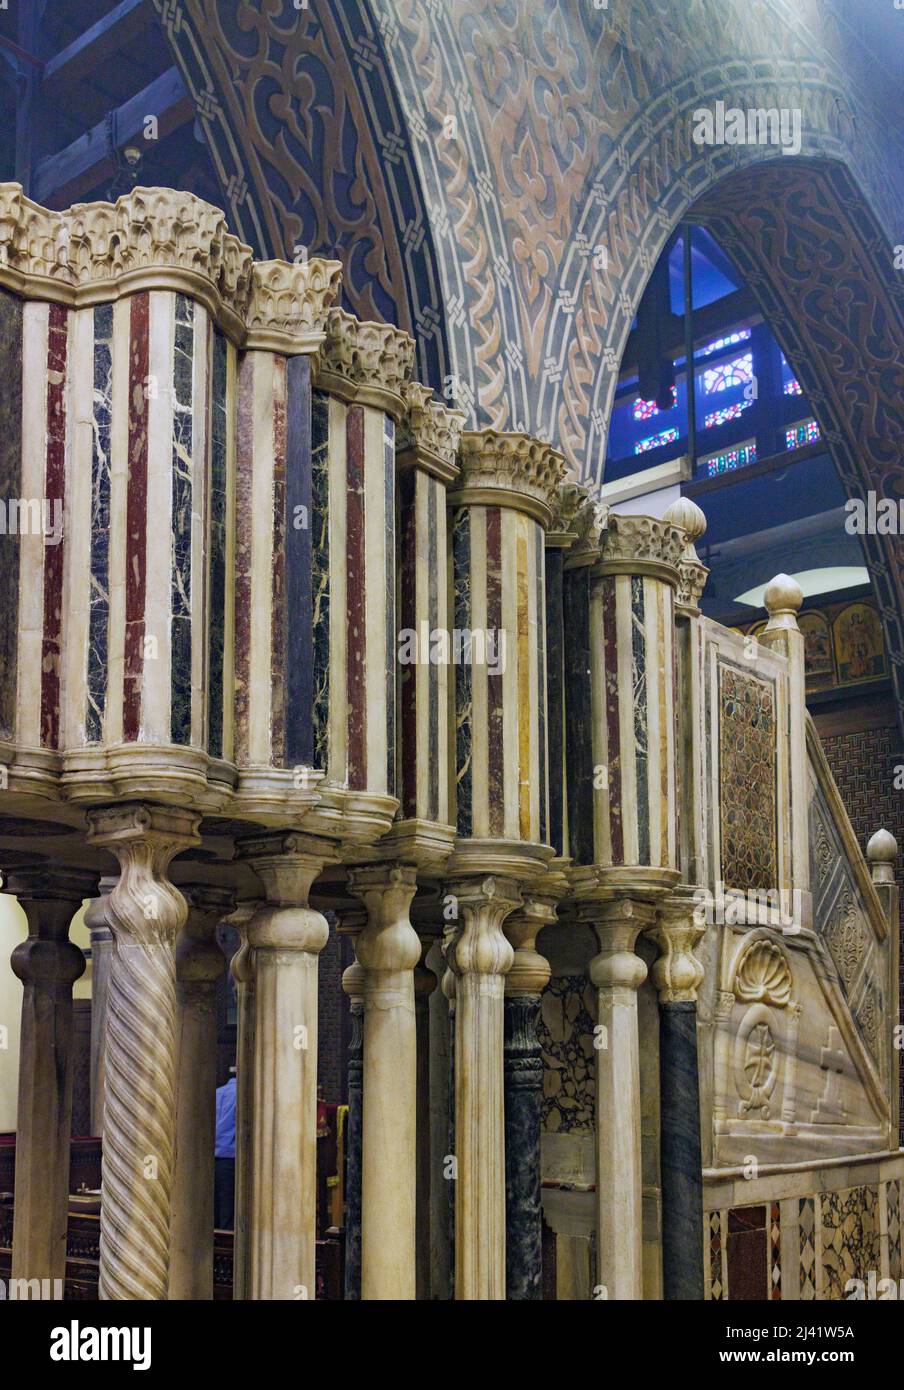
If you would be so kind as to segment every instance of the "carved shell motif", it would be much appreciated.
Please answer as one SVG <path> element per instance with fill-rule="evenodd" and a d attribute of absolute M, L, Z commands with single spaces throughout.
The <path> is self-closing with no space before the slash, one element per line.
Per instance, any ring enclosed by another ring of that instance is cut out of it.
<path fill-rule="evenodd" d="M 734 991 L 737 998 L 749 1003 L 760 1002 L 778 1007 L 786 1007 L 791 1001 L 793 983 L 791 970 L 786 957 L 778 946 L 766 940 L 757 940 L 744 951 L 736 971 Z"/>

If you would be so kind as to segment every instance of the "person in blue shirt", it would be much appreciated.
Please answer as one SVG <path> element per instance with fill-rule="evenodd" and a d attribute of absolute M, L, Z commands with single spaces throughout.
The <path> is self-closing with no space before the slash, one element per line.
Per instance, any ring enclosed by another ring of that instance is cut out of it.
<path fill-rule="evenodd" d="M 234 1226 L 235 1180 L 236 1108 L 236 1067 L 231 1067 L 229 1080 L 216 1090 L 215 1171 L 214 1219 L 216 1230 L 232 1230 Z"/>

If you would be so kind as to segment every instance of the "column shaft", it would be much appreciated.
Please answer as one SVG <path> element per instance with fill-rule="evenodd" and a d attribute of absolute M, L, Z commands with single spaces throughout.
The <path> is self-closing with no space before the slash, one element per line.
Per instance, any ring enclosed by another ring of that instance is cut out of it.
<path fill-rule="evenodd" d="M 539 995 L 522 995 L 505 999 L 505 1040 L 504 1044 L 506 1223 L 506 1297 L 510 1300 L 539 1300 L 541 1296 L 542 1270 L 542 1208 L 540 1198 L 540 1114 L 543 1084 L 543 1064 L 536 1031 L 540 1002 Z"/>
<path fill-rule="evenodd" d="M 100 1136 L 103 1130 L 106 1019 L 110 972 L 114 948 L 114 938 L 106 919 L 106 913 L 109 894 L 116 882 L 116 877 L 103 877 L 98 884 L 99 895 L 90 905 L 85 915 L 85 922 L 90 931 L 91 949 L 91 1020 L 90 1063 L 91 1135 Z"/>
<path fill-rule="evenodd" d="M 103 1150 L 103 1193 L 101 1217 L 99 1297 L 104 1300 L 165 1300 L 168 1294 L 172 1192 L 176 1131 L 176 1010 L 175 939 L 187 916 L 186 901 L 167 877 L 170 861 L 179 852 L 197 843 L 198 816 L 186 811 L 146 804 L 128 804 L 89 812 L 91 842 L 108 848 L 119 859 L 121 874 L 109 897 L 109 919 L 116 941 L 109 986 Z"/>
<path fill-rule="evenodd" d="M 72 986 L 85 970 L 84 955 L 68 938 L 69 924 L 82 899 L 94 892 L 94 879 L 89 883 L 83 875 L 52 875 L 42 866 L 39 879 L 31 870 L 9 874 L 5 890 L 18 895 L 29 924 L 29 936 L 12 953 L 11 966 L 24 985 L 21 1025 L 12 1264 L 13 1279 L 61 1281 L 55 1292 L 61 1297 L 65 1271 L 68 1207 L 72 1090 Z"/>
<path fill-rule="evenodd" d="M 177 990 L 177 1117 L 173 1199 L 169 1299 L 174 1300 L 211 1300 L 213 1296 L 214 1162 L 216 1115 L 217 1029 L 216 1004 L 217 983 L 224 973 L 226 961 L 215 939 L 216 924 L 232 909 L 231 895 L 206 885 L 185 889 L 189 904 L 188 919 L 176 944 Z"/>
<path fill-rule="evenodd" d="M 660 1002 L 660 1140 L 662 1207 L 663 1291 L 665 1300 L 695 1300 L 704 1298 L 703 1265 L 703 1194 L 695 1001 Z"/>
<path fill-rule="evenodd" d="M 239 904 L 229 920 L 240 934 L 240 946 L 232 958 L 231 968 L 236 987 L 237 1028 L 236 1041 L 236 1139 L 233 1280 L 233 1300 L 247 1300 L 250 1296 L 248 1270 L 248 1238 L 251 1210 L 251 1179 L 252 1175 L 255 1006 L 255 980 L 254 953 L 248 941 L 247 925 L 260 905 L 256 899 Z"/>
<path fill-rule="evenodd" d="M 416 870 L 406 867 L 384 868 L 354 870 L 349 889 L 366 904 L 369 921 L 356 940 L 356 955 L 364 970 L 362 1175 L 362 1258 L 361 1297 L 366 1300 L 399 1300 L 415 1298 L 416 1252 L 416 1054 L 417 1043 L 413 971 L 420 957 L 420 942 L 407 914 L 416 889 Z"/>
<path fill-rule="evenodd" d="M 343 988 L 350 998 L 351 1026 L 347 1067 L 348 1111 L 346 1125 L 346 1153 L 345 1204 L 346 1208 L 344 1294 L 346 1300 L 353 1301 L 361 1299 L 361 1190 L 362 1144 L 363 1040 L 363 969 L 357 961 L 343 973 Z"/>

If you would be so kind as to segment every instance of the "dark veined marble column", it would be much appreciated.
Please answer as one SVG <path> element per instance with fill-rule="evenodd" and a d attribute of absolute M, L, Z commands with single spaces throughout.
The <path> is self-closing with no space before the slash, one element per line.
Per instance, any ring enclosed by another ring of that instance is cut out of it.
<path fill-rule="evenodd" d="M 548 962 L 535 950 L 536 937 L 542 927 L 556 918 L 553 902 L 533 899 L 506 921 L 504 932 L 514 950 L 514 964 L 506 977 L 504 1009 L 504 1083 L 506 1231 L 506 1299 L 514 1301 L 540 1300 L 542 1296 L 542 1224 L 540 1146 L 543 1065 L 537 1030 L 541 994 L 551 974 Z"/>
<path fill-rule="evenodd" d="M 356 961 L 344 971 L 342 983 L 351 1005 L 351 1034 L 348 1051 L 347 1076 L 348 1113 L 346 1123 L 345 1232 L 344 1298 L 349 1302 L 361 1299 L 361 1232 L 363 1052 L 364 968 Z"/>
<path fill-rule="evenodd" d="M 656 926 L 647 932 L 661 951 L 650 972 L 659 997 L 660 1049 L 660 1156 L 662 1211 L 663 1293 L 664 1300 L 702 1300 L 704 1296 L 703 1251 L 703 1190 L 698 1068 L 696 994 L 704 971 L 692 953 L 704 930 L 694 919 L 692 897 L 677 896 L 661 906 Z"/>

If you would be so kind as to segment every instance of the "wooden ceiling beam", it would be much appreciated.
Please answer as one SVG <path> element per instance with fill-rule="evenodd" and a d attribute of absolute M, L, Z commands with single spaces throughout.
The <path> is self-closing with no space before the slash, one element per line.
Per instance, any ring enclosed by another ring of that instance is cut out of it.
<path fill-rule="evenodd" d="M 129 142 L 140 143 L 148 117 L 154 116 L 158 122 L 157 137 L 161 141 L 176 129 L 194 119 L 194 105 L 177 69 L 173 67 L 115 110 L 111 126 L 107 120 L 101 121 L 59 153 L 47 156 L 36 165 L 32 182 L 32 198 L 48 206 L 66 206 L 93 189 L 115 167 L 110 145 L 112 128 L 115 147 L 120 150 Z"/>
<path fill-rule="evenodd" d="M 55 98 L 66 88 L 100 70 L 104 64 L 120 52 L 149 26 L 154 17 L 149 0 L 121 0 L 110 13 L 88 29 L 58 54 L 45 63 L 42 82 L 42 96 Z"/>

